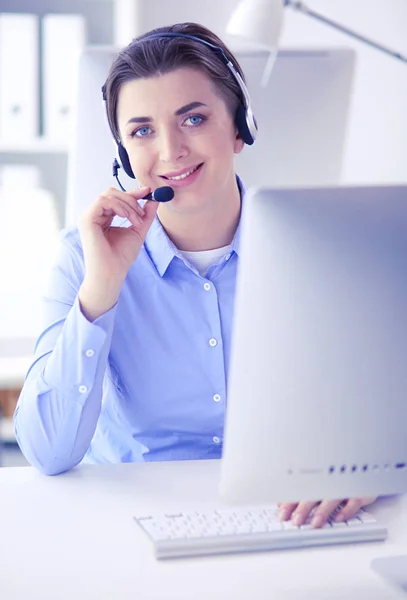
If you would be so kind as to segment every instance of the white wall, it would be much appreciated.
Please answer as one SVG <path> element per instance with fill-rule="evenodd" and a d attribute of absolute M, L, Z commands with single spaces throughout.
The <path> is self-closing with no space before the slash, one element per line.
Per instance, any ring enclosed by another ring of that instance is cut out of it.
<path fill-rule="evenodd" d="M 343 174 L 344 182 L 368 182 L 376 183 L 407 182 L 407 64 L 390 57 L 291 9 L 286 9 L 286 22 L 281 44 L 288 46 L 310 44 L 334 45 L 345 44 L 354 47 L 358 53 L 354 91 Z M 396 50 L 407 56 L 407 0 L 309 0 L 308 7 L 380 43 Z"/>
<path fill-rule="evenodd" d="M 282 41 L 283 47 L 304 46 L 351 46 L 357 50 L 358 58 L 342 181 L 349 183 L 380 183 L 407 182 L 407 65 L 383 54 L 321 23 L 287 8 L 285 12 L 285 23 Z M 117 15 L 116 40 L 119 45 L 125 45 L 132 36 L 155 27 L 188 20 L 202 23 L 223 36 L 230 11 L 237 4 L 237 0 L 207 0 L 203 3 L 192 0 L 137 0 L 117 0 Z M 407 55 L 407 0 L 308 0 L 305 4 L 316 11 L 372 39 Z"/>

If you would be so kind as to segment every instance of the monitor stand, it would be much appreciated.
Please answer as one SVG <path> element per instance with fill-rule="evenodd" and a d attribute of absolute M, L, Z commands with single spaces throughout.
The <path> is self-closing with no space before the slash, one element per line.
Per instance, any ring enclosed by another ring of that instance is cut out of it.
<path fill-rule="evenodd" d="M 387 581 L 403 591 L 407 594 L 407 555 L 400 555 L 398 556 L 388 556 L 375 558 L 371 563 L 372 569 Z"/>

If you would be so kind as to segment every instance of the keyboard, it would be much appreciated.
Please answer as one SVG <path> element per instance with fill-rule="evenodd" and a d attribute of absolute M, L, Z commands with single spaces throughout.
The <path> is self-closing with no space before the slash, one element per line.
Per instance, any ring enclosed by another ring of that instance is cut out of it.
<path fill-rule="evenodd" d="M 388 530 L 382 525 L 367 511 L 362 509 L 353 517 L 342 523 L 334 522 L 335 512 L 322 528 L 314 528 L 310 523 L 313 513 L 309 517 L 303 526 L 295 526 L 291 521 L 279 522 L 278 510 L 276 506 L 227 508 L 196 511 L 192 510 L 171 512 L 160 514 L 134 516 L 135 521 L 152 542 L 156 559 L 175 558 L 214 554 L 289 549 L 325 545 L 386 540 Z"/>

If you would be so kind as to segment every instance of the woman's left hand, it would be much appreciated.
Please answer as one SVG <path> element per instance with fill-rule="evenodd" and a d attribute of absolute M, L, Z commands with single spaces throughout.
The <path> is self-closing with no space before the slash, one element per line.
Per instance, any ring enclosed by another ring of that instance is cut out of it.
<path fill-rule="evenodd" d="M 368 497 L 364 498 L 360 498 L 344 500 L 327 500 L 320 502 L 278 503 L 279 511 L 279 517 L 281 521 L 287 521 L 291 519 L 294 525 L 301 525 L 305 523 L 312 510 L 316 508 L 311 521 L 311 525 L 315 527 L 322 527 L 334 511 L 341 505 L 343 506 L 337 513 L 334 520 L 337 522 L 342 522 L 347 520 L 356 514 L 362 507 L 372 503 L 377 499 L 374 497 Z"/>

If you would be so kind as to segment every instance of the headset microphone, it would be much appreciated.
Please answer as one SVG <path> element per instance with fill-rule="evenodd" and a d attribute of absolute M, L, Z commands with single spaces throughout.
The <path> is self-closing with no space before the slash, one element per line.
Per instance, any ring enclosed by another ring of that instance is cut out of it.
<path fill-rule="evenodd" d="M 146 196 L 142 198 L 148 200 L 153 200 L 159 202 L 167 202 L 173 199 L 174 195 L 174 189 L 169 186 L 158 187 L 155 191 L 153 191 Z"/>
<path fill-rule="evenodd" d="M 167 202 L 172 200 L 174 196 L 174 190 L 169 186 L 163 186 L 158 188 L 154 191 L 150 193 L 142 199 L 145 200 L 151 200 L 159 202 Z M 112 169 L 113 175 L 116 179 L 122 191 L 126 191 L 122 185 L 118 177 L 118 170 L 120 167 L 119 161 L 115 158 L 113 162 Z"/>

